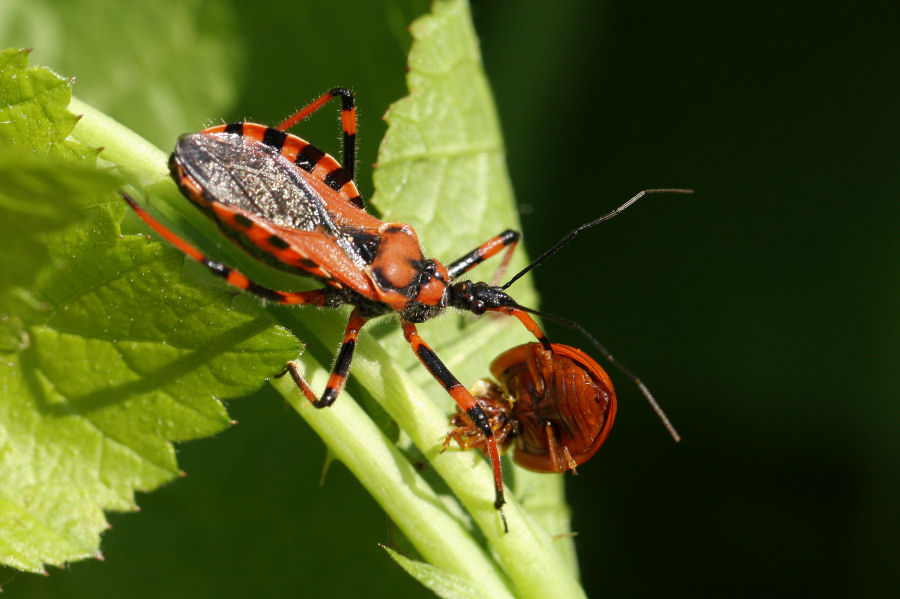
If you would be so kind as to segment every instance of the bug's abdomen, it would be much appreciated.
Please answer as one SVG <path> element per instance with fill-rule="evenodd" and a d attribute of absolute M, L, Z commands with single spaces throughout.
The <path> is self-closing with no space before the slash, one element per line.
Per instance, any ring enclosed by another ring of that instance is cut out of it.
<path fill-rule="evenodd" d="M 361 270 L 372 260 L 360 250 L 369 248 L 344 233 L 348 225 L 361 234 L 378 228 L 380 221 L 349 201 L 347 193 L 356 194 L 355 184 L 343 181 L 342 170 L 335 160 L 298 137 L 267 127 L 250 123 L 237 123 L 212 128 L 180 137 L 170 160 L 171 175 L 187 197 L 212 218 L 226 235 L 254 257 L 280 270 L 313 276 L 338 289 L 347 286 L 359 293 L 369 294 L 373 287 Z"/>

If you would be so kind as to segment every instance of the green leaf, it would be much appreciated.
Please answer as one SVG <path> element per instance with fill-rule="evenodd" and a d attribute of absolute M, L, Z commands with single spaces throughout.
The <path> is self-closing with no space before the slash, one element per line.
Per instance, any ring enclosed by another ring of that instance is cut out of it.
<path fill-rule="evenodd" d="M 77 117 L 66 110 L 70 96 L 69 82 L 45 68 L 27 68 L 28 51 L 15 49 L 0 50 L 0 142 L 8 148 L 25 149 L 41 155 L 88 160 L 86 149 L 78 144 L 65 139 L 77 122 Z"/>
<path fill-rule="evenodd" d="M 211 403 L 196 403 L 213 395 L 245 392 L 297 354 L 296 342 L 269 328 L 253 337 L 247 327 L 259 319 L 255 301 L 243 295 L 230 304 L 233 294 L 196 264 L 182 271 L 180 254 L 156 245 L 140 246 L 133 237 L 117 242 L 115 223 L 124 206 L 115 196 L 97 204 L 85 219 L 93 228 L 86 237 L 59 235 L 52 250 L 76 257 L 62 271 L 71 275 L 51 277 L 41 291 L 54 316 L 31 328 L 36 342 L 22 353 L 23 363 L 41 375 L 36 379 L 62 396 L 64 405 L 91 407 L 91 416 L 116 418 L 115 409 L 132 409 L 142 417 L 159 410 L 171 417 L 158 429 L 125 431 L 134 442 L 180 439 L 204 434 L 221 424 Z M 352 373 L 352 391 L 376 399 L 404 432 L 399 445 L 406 451 L 410 440 L 433 466 L 423 477 L 407 456 L 355 403 L 348 391 L 329 410 L 314 410 L 286 377 L 273 384 L 367 488 L 418 551 L 434 568 L 458 577 L 492 597 L 583 597 L 571 564 L 571 540 L 554 536 L 568 532 L 561 477 L 548 476 L 545 484 L 528 487 L 531 504 L 540 506 L 542 517 L 534 519 L 508 494 L 509 534 L 504 534 L 494 503 L 490 468 L 477 452 L 440 451 L 452 402 L 415 358 L 392 320 L 386 319 L 368 326 L 360 339 Z M 429 254 L 447 263 L 504 229 L 517 227 L 511 188 L 505 170 L 501 135 L 466 2 L 443 0 L 411 27 L 415 41 L 410 56 L 410 96 L 394 106 L 388 116 L 389 132 L 379 155 L 374 202 L 389 218 L 412 223 Z M 225 242 L 214 226 L 181 198 L 166 173 L 166 154 L 88 105 L 73 100 L 73 109 L 84 116 L 71 136 L 88 146 L 104 146 L 103 155 L 133 187 L 151 192 L 150 208 L 178 233 L 218 260 L 239 268 L 264 285 L 289 289 L 298 281 L 255 263 Z M 530 336 L 514 319 L 449 315 L 419 328 L 459 379 L 468 383 L 486 374 L 491 358 Z M 321 389 L 347 316 L 344 311 L 290 310 L 268 305 L 266 311 L 310 346 L 302 361 L 312 387 Z M 99 507 L 125 505 L 127 489 L 151 487 L 175 472 L 162 444 L 144 443 L 133 460 L 118 470 L 135 474 Z M 70 350 L 72 360 L 84 371 L 94 355 L 109 360 L 96 377 L 80 376 L 68 383 L 55 350 Z M 526 277 L 513 290 L 520 303 L 535 305 L 536 296 Z M 176 417 L 169 396 L 208 418 Z M 188 321 L 185 335 L 163 335 L 174 324 Z M 136 405 L 104 399 L 111 392 L 116 400 L 134 393 Z M 473 271 L 473 278 L 490 279 L 489 265 Z M 90 330 L 99 338 L 89 346 L 78 346 Z M 509 268 L 513 271 L 526 262 L 520 250 Z M 147 230 L 128 218 L 125 229 Z M 41 406 L 54 406 L 55 398 L 41 398 Z M 456 498 L 446 495 L 437 473 Z M 216 368 L 220 356 L 229 367 Z M 204 347 L 189 345 L 198 338 Z"/>
<path fill-rule="evenodd" d="M 40 307 L 28 288 L 50 260 L 47 250 L 37 239 L 43 233 L 61 229 L 81 216 L 68 200 L 72 197 L 85 198 L 112 189 L 118 180 L 109 174 L 97 171 L 92 165 L 97 153 L 66 139 L 78 119 L 65 109 L 70 97 L 68 83 L 50 70 L 43 68 L 27 68 L 27 51 L 9 49 L 0 51 L 0 221 L 8 225 L 0 239 L 0 352 L 14 351 L 22 347 L 26 340 L 24 325 Z"/>
<path fill-rule="evenodd" d="M 70 198 L 90 198 L 95 194 L 114 189 L 119 180 L 108 173 L 78 164 L 65 163 L 26 153 L 0 152 L 0 222 L 12 223 L 0 238 L 0 352 L 10 352 L 25 347 L 25 323 L 39 317 L 41 306 L 28 289 L 41 271 L 51 263 L 51 257 L 40 237 L 45 233 L 59 230 L 81 217 Z"/>
<path fill-rule="evenodd" d="M 80 217 L 68 197 L 88 198 L 93 194 L 112 189 L 117 180 L 108 174 L 99 172 L 92 166 L 98 154 L 67 138 L 78 119 L 66 110 L 70 95 L 68 82 L 46 68 L 27 68 L 28 51 L 9 49 L 0 51 L 0 216 L 7 229 L 0 238 L 0 352 L 15 351 L 26 344 L 25 324 L 40 307 L 28 288 L 50 260 L 47 250 L 37 239 L 41 233 L 61 229 Z"/>
<path fill-rule="evenodd" d="M 134 127 L 153 143 L 168 145 L 180 133 L 197 129 L 213 115 L 220 115 L 238 97 L 237 76 L 243 69 L 243 50 L 235 33 L 239 23 L 228 3 L 193 0 L 118 3 L 101 0 L 5 0 L 0 6 L 0 38 L 7 44 L 33 47 L 36 61 L 54 65 L 59 71 L 77 73 L 79 94 L 118 120 Z"/>
<path fill-rule="evenodd" d="M 69 97 L 65 80 L 44 69 L 27 69 L 24 51 L 0 52 L 4 80 L 20 83 L 4 86 L 0 105 L 11 107 L 7 131 L 15 131 L 15 144 L 71 162 L 55 166 L 29 158 L 32 170 L 17 177 L 7 172 L 9 198 L 2 206 L 18 216 L 31 214 L 38 223 L 28 238 L 41 247 L 49 263 L 24 289 L 39 305 L 26 314 L 10 314 L 22 324 L 22 343 L 0 361 L 0 562 L 35 573 L 44 567 L 99 554 L 99 535 L 107 527 L 102 510 L 135 510 L 134 490 L 148 491 L 180 475 L 171 442 L 211 435 L 231 422 L 218 398 L 240 396 L 256 389 L 299 351 L 296 340 L 253 305 L 241 309 L 231 293 L 183 283 L 183 255 L 173 248 L 138 237 L 121 238 L 118 223 L 125 210 L 120 198 L 109 190 L 118 180 L 107 173 L 89 170 L 85 162 L 96 154 L 65 138 L 76 119 L 64 109 Z M 78 223 L 63 227 L 74 211 Z"/>
<path fill-rule="evenodd" d="M 484 592 L 466 581 L 423 562 L 410 559 L 383 545 L 382 547 L 394 561 L 398 563 L 403 569 L 427 588 L 443 599 L 480 599 L 484 596 Z"/>
<path fill-rule="evenodd" d="M 409 55 L 408 96 L 392 105 L 386 117 L 389 127 L 379 151 L 374 179 L 377 190 L 372 202 L 389 218 L 414 224 L 427 253 L 448 263 L 507 228 L 519 229 L 512 189 L 506 169 L 502 136 L 489 84 L 483 71 L 477 40 L 465 2 L 435 2 L 432 14 L 413 23 L 410 29 L 415 40 Z M 421 331 L 460 380 L 471 382 L 487 374 L 486 365 L 504 348 L 530 340 L 523 328 L 506 318 L 500 324 L 487 317 L 473 323 L 470 314 L 457 314 L 427 323 Z M 403 338 L 392 335 L 385 341 L 424 385 L 429 377 L 410 351 L 402 350 Z M 516 300 L 525 305 L 534 305 L 537 298 L 529 279 L 515 285 Z M 511 274 L 526 264 L 525 252 L 517 251 L 507 271 Z M 490 279 L 493 274 L 490 262 L 471 272 L 475 279 Z"/>
<path fill-rule="evenodd" d="M 448 262 L 516 223 L 511 188 L 505 168 L 501 137 L 489 88 L 484 75 L 467 3 L 457 0 L 435 1 L 432 13 L 411 25 L 414 41 L 410 54 L 409 96 L 392 106 L 387 117 L 389 129 L 379 154 L 374 202 L 385 216 L 414 224 L 428 253 Z M 360 337 L 352 375 L 383 405 L 450 488 L 485 536 L 499 572 L 510 579 L 516 597 L 583 597 L 573 560 L 574 552 L 568 528 L 568 509 L 562 497 L 563 477 L 547 475 L 540 485 L 526 485 L 524 492 L 539 491 L 528 498 L 541 509 L 540 522 L 553 526 L 545 530 L 512 500 L 506 507 L 511 532 L 504 534 L 493 501 L 491 468 L 474 452 L 440 451 L 453 402 L 415 358 L 395 326 L 378 325 L 373 335 Z M 487 365 L 500 351 L 529 339 L 529 334 L 513 319 L 472 318 L 468 315 L 450 315 L 418 327 L 458 379 L 471 382 L 487 374 Z M 391 511 L 392 494 L 380 497 L 376 488 L 366 485 L 418 549 L 440 542 L 412 516 Z M 324 347 L 333 347 L 341 329 L 318 322 L 299 322 L 291 327 L 315 336 Z M 440 563 L 427 556 L 429 563 L 479 585 L 479 578 L 471 573 L 471 559 L 455 564 Z M 516 284 L 516 299 L 527 305 L 537 302 L 528 280 Z M 346 432 L 319 429 L 332 448 Z M 511 264 L 511 272 L 526 262 L 520 251 Z M 354 456 L 341 459 L 357 473 Z M 303 418 L 316 417 L 309 409 Z"/>
<path fill-rule="evenodd" d="M 436 1 L 431 14 L 415 22 L 410 29 L 415 40 L 410 53 L 409 96 L 391 106 L 387 118 L 389 129 L 379 153 L 375 200 L 385 214 L 414 223 L 430 253 L 450 261 L 506 228 L 518 228 L 511 187 L 506 170 L 502 139 L 489 85 L 483 72 L 479 50 L 467 3 L 459 0 Z M 544 531 L 511 504 L 507 507 L 511 533 L 503 535 L 490 502 L 490 469 L 480 463 L 477 474 L 471 471 L 471 457 L 455 451 L 436 456 L 436 440 L 446 433 L 446 419 L 419 407 L 409 405 L 388 409 L 451 487 L 481 527 L 506 575 L 513 581 L 517 596 L 579 596 L 582 592 L 563 555 L 570 551 L 570 540 L 554 541 L 549 536 L 568 532 L 568 528 Z M 487 374 L 487 365 L 501 351 L 530 338 L 527 332 L 514 319 L 473 319 L 465 314 L 420 327 L 422 333 L 460 380 L 471 382 Z M 568 509 L 561 500 L 562 477 L 548 477 L 545 507 L 567 517 Z M 405 364 L 433 397 L 444 398 L 444 393 L 412 358 Z M 526 305 L 537 303 L 529 280 L 515 285 L 516 300 Z M 509 267 L 512 273 L 525 264 L 524 252 L 518 252 Z M 402 340 L 395 337 L 393 355 L 401 355 Z M 483 265 L 475 277 L 490 278 Z M 472 494 L 476 479 L 480 497 Z"/>

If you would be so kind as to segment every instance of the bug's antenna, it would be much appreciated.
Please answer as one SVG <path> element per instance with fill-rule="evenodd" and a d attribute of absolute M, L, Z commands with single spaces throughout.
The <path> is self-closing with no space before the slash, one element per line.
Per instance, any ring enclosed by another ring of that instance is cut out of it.
<path fill-rule="evenodd" d="M 561 239 L 530 264 L 516 274 L 506 283 L 500 288 L 504 290 L 508 289 L 511 285 L 525 274 L 555 253 L 564 246 L 570 242 L 582 231 L 609 220 L 625 210 L 647 194 L 669 193 L 692 194 L 693 190 L 686 189 L 666 188 L 644 190 L 638 193 L 626 202 L 612 211 L 594 220 L 584 224 L 573 230 Z"/>
<path fill-rule="evenodd" d="M 596 347 L 609 363 L 613 365 L 622 373 L 633 381 L 647 400 L 676 443 L 682 439 L 668 418 L 643 381 L 628 368 L 614 357 L 608 349 L 604 346 L 580 324 L 570 320 L 519 305 L 516 307 L 524 311 L 557 323 L 580 332 Z"/>

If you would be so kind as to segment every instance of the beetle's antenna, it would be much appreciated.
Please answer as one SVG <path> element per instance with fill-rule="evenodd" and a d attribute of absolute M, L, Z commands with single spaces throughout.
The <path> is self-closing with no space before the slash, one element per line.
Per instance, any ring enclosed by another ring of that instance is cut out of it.
<path fill-rule="evenodd" d="M 627 367 L 613 356 L 609 350 L 604 346 L 580 324 L 570 320 L 518 305 L 516 307 L 524 311 L 557 323 L 580 332 L 592 343 L 608 362 L 633 381 L 647 400 L 670 434 L 675 442 L 680 442 L 681 438 L 669 419 L 651 393 L 647 385 Z"/>
<path fill-rule="evenodd" d="M 555 253 L 570 242 L 582 231 L 609 220 L 618 215 L 646 195 L 650 194 L 669 193 L 692 194 L 693 190 L 686 189 L 664 188 L 659 189 L 650 189 L 641 191 L 626 202 L 612 211 L 594 220 L 584 224 L 573 230 L 561 239 L 530 264 L 516 274 L 506 283 L 500 288 L 504 290 L 508 289 L 511 285 L 525 274 Z"/>

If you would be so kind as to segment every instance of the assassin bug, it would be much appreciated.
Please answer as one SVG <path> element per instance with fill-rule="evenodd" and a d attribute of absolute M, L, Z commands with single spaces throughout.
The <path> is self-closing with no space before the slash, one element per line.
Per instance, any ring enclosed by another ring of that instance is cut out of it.
<path fill-rule="evenodd" d="M 528 343 L 509 349 L 493 360 L 490 369 L 496 380 L 481 379 L 470 390 L 487 416 L 497 444 L 503 453 L 515 441 L 514 461 L 519 465 L 532 471 L 561 473 L 567 470 L 576 471 L 576 467 L 591 458 L 607 438 L 615 418 L 618 403 L 612 383 L 604 369 L 585 353 L 571 346 L 552 343 L 550 352 L 539 343 Z M 454 439 L 462 449 L 478 448 L 485 452 L 485 435 L 464 412 L 458 411 L 451 419 L 452 429 L 445 439 L 444 451 Z"/>
<path fill-rule="evenodd" d="M 238 271 L 214 261 L 162 225 L 123 191 L 123 197 L 144 221 L 176 247 L 231 284 L 275 303 L 324 307 L 353 306 L 340 349 L 324 392 L 318 398 L 304 381 L 294 361 L 286 368 L 308 399 L 319 409 L 333 403 L 345 384 L 360 329 L 369 319 L 392 312 L 398 314 L 404 335 L 419 360 L 440 383 L 483 434 L 494 473 L 496 509 L 500 510 L 504 502 L 499 456 L 490 424 L 481 407 L 418 334 L 415 324 L 429 320 L 449 307 L 481 314 L 492 310 L 517 318 L 548 351 L 551 346 L 542 329 L 528 313 L 538 313 L 520 305 L 504 291 L 516 278 L 503 287 L 460 279 L 463 274 L 506 248 L 505 265 L 519 239 L 519 233 L 508 229 L 447 265 L 424 256 L 413 228 L 408 224 L 382 221 L 367 212 L 353 180 L 355 159 L 356 119 L 353 94 L 345 88 L 333 88 L 275 127 L 246 122 L 214 126 L 179 138 L 169 161 L 170 174 L 183 194 L 214 221 L 225 235 L 255 258 L 285 272 L 316 277 L 325 287 L 301 292 L 280 291 L 261 286 Z M 340 99 L 344 167 L 328 154 L 286 131 L 334 99 Z M 664 190 L 647 190 L 612 213 L 570 233 L 569 239 L 586 227 L 609 219 L 645 194 Z"/>

